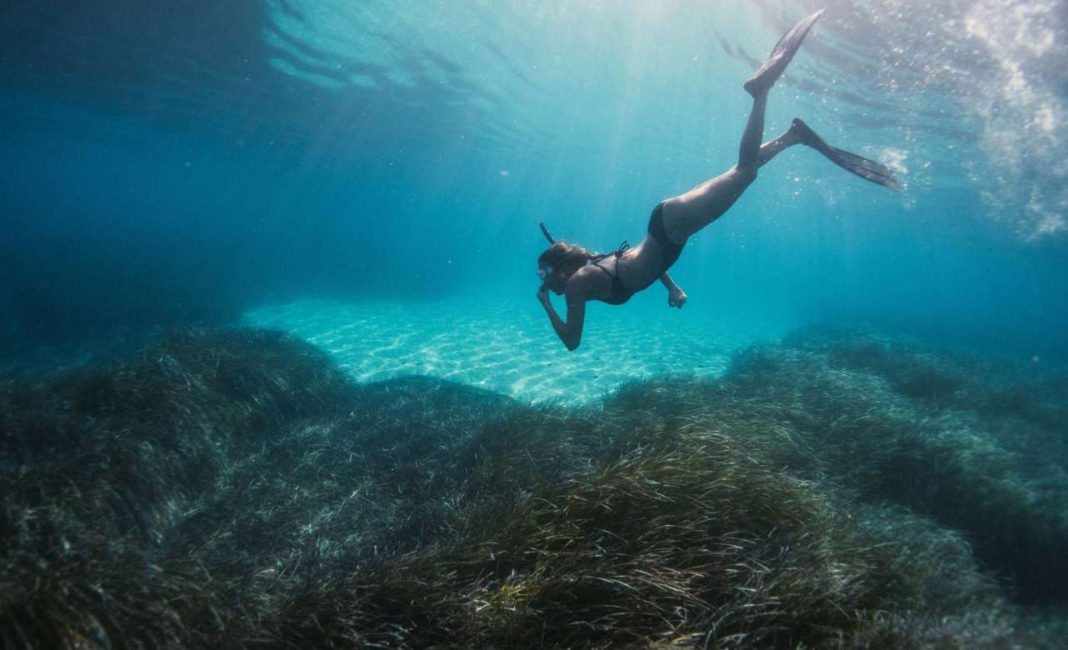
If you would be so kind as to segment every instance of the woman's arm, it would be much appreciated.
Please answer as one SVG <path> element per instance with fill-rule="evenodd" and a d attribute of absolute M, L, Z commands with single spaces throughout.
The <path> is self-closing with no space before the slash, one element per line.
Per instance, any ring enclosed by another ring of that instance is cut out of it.
<path fill-rule="evenodd" d="M 668 290 L 669 294 L 668 301 L 669 307 L 676 307 L 681 309 L 687 299 L 687 295 L 674 282 L 666 272 L 660 278 L 660 280 Z"/>
<path fill-rule="evenodd" d="M 547 288 L 543 285 L 538 291 L 537 296 L 545 310 L 556 333 L 569 351 L 573 351 L 579 347 L 583 330 L 585 307 L 585 298 L 578 296 L 576 291 L 569 290 L 565 292 L 567 308 L 567 321 L 562 321 L 552 305 Z"/>

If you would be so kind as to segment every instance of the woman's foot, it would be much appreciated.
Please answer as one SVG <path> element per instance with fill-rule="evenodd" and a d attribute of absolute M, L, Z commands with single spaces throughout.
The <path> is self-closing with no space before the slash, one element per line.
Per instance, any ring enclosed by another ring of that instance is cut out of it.
<path fill-rule="evenodd" d="M 788 131 L 795 140 L 796 143 L 803 144 L 817 150 L 826 155 L 830 151 L 831 147 L 804 122 L 799 118 L 794 118 Z"/>
<path fill-rule="evenodd" d="M 781 38 L 774 48 L 769 58 L 743 86 L 748 93 L 754 97 L 769 91 L 773 84 L 777 81 L 792 59 L 810 30 L 823 13 L 822 9 L 800 21 Z"/>
<path fill-rule="evenodd" d="M 864 179 L 896 191 L 903 189 L 892 170 L 877 162 L 827 144 L 824 140 L 799 118 L 794 118 L 787 134 L 794 143 L 804 144 L 814 149 L 842 168 Z"/>

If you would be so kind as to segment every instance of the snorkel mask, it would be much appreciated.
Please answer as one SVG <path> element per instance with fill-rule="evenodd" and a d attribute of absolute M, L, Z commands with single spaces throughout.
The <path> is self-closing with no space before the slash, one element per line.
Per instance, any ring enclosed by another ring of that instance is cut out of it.
<path fill-rule="evenodd" d="M 543 282 L 553 274 L 555 270 L 552 265 L 547 265 L 549 266 L 540 267 L 537 272 L 539 279 L 543 281 Z M 556 243 L 556 241 L 552 236 L 543 222 L 540 222 L 539 225 L 542 232 L 545 237 L 551 245 Z"/>

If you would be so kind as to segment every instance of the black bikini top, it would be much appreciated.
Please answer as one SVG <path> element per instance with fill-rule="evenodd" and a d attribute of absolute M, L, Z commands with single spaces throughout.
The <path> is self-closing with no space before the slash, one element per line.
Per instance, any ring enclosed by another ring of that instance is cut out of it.
<path fill-rule="evenodd" d="M 625 303 L 635 293 L 625 286 L 618 277 L 618 273 L 613 273 L 599 263 L 610 257 L 614 257 L 617 261 L 617 272 L 618 270 L 618 260 L 629 247 L 628 241 L 624 241 L 615 251 L 608 253 L 591 256 L 589 264 L 599 269 L 609 276 L 612 282 L 612 286 L 608 298 L 603 301 L 609 304 L 618 305 Z"/>

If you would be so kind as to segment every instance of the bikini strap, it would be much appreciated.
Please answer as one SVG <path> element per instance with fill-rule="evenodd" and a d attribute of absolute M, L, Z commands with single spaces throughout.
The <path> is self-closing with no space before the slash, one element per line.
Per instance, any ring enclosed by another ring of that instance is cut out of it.
<path fill-rule="evenodd" d="M 609 257 L 614 257 L 618 259 L 626 251 L 630 248 L 628 241 L 624 240 L 617 249 L 608 253 L 604 253 L 592 255 L 589 258 L 589 262 L 595 264 L 600 261 Z"/>

